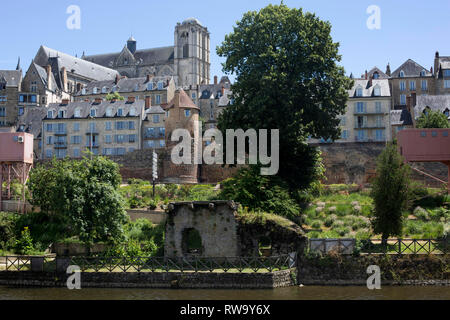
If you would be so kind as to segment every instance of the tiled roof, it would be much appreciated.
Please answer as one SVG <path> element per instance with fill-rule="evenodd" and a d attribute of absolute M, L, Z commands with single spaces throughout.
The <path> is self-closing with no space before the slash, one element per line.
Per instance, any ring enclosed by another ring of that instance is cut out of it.
<path fill-rule="evenodd" d="M 387 79 L 372 79 L 372 84 L 370 87 L 370 80 L 362 79 L 354 79 L 354 85 L 352 89 L 348 91 L 351 98 L 361 98 L 356 96 L 357 88 L 361 87 L 363 91 L 362 98 L 375 97 L 374 93 L 374 89 L 379 86 L 381 90 L 381 95 L 378 97 L 390 97 L 391 95 L 390 91 L 389 82 Z"/>
<path fill-rule="evenodd" d="M 450 110 L 450 95 L 428 95 L 426 96 L 418 96 L 417 99 L 416 105 L 414 109 L 415 117 L 418 118 L 423 112 L 427 107 L 436 112 L 441 112 L 443 113 L 446 109 Z"/>
<path fill-rule="evenodd" d="M 405 109 L 401 110 L 393 110 L 390 112 L 391 124 L 392 125 L 402 125 L 400 126 L 408 125 L 412 125 L 412 119 L 411 115 L 409 111 Z"/>
<path fill-rule="evenodd" d="M 391 74 L 392 78 L 400 78 L 400 73 L 402 70 L 405 74 L 404 77 L 419 77 L 421 72 L 425 70 L 425 76 L 429 77 L 433 76 L 432 75 L 429 70 L 428 70 L 411 59 L 409 59 L 404 63 Z"/>
<path fill-rule="evenodd" d="M 167 105 L 166 109 L 171 109 L 169 108 L 177 107 L 187 109 L 199 109 L 194 103 L 191 98 L 187 95 L 185 91 L 181 89 L 180 89 L 178 90 L 177 90 L 174 97 Z"/>
<path fill-rule="evenodd" d="M 117 92 L 121 93 L 138 92 L 148 91 L 148 83 L 146 77 L 139 78 L 122 78 L 118 81 L 117 86 Z M 113 87 L 116 86 L 115 80 L 109 80 L 107 81 L 95 81 L 88 84 L 85 88 L 86 95 L 90 95 L 93 94 L 93 89 L 97 87 L 97 94 L 102 94 L 102 88 L 106 87 L 106 92 L 108 93 L 112 92 Z M 168 83 L 173 78 L 170 76 L 163 76 L 161 77 L 154 77 L 149 80 L 153 83 L 153 90 L 157 90 L 157 86 L 158 82 L 163 81 L 163 89 L 167 89 Z M 81 96 L 83 91 L 79 91 L 76 95 Z"/>
<path fill-rule="evenodd" d="M 54 58 L 57 60 L 59 68 L 65 67 L 68 72 L 73 72 L 73 73 L 92 80 L 106 80 L 115 79 L 116 75 L 120 74 L 115 70 L 78 58 L 72 56 L 62 52 L 43 46 L 41 46 L 34 60 L 37 64 L 44 67 L 49 64 L 49 59 Z"/>
<path fill-rule="evenodd" d="M 89 102 L 81 101 L 83 102 L 72 102 L 66 105 L 64 104 L 49 104 L 46 110 L 52 110 L 56 111 L 55 117 L 59 110 L 65 110 L 66 112 L 64 119 L 68 119 L 75 118 L 75 110 L 80 110 L 80 117 L 76 118 L 84 119 L 89 118 L 91 109 L 94 108 L 96 109 L 96 118 L 110 117 L 106 115 L 107 110 L 112 109 L 112 117 L 122 118 L 116 114 L 119 108 L 123 110 L 123 117 L 136 117 L 141 116 L 145 105 L 145 101 L 141 100 L 137 100 L 132 103 L 126 101 L 117 101 L 113 102 L 107 101 L 102 101 L 101 103 Z M 134 108 L 135 114 L 134 116 L 130 115 L 131 108 Z M 46 116 L 45 120 L 49 120 Z M 53 118 L 57 120 L 59 118 Z"/>
<path fill-rule="evenodd" d="M 165 47 L 148 49 L 138 50 L 133 55 L 135 59 L 137 64 L 144 65 L 152 65 L 165 64 L 169 62 L 173 63 L 174 57 L 174 47 L 173 46 L 169 47 Z M 85 56 L 84 59 L 91 62 L 110 68 L 114 66 L 121 53 L 120 51 L 115 53 L 111 53 L 95 55 Z"/>
<path fill-rule="evenodd" d="M 20 83 L 22 78 L 22 72 L 19 70 L 0 70 L 0 79 L 4 79 L 6 81 L 6 85 L 9 86 L 19 86 Z"/>
<path fill-rule="evenodd" d="M 377 67 L 373 67 L 368 73 L 368 76 L 369 78 L 373 76 L 375 72 L 379 74 L 379 79 L 387 79 L 391 78 Z"/>

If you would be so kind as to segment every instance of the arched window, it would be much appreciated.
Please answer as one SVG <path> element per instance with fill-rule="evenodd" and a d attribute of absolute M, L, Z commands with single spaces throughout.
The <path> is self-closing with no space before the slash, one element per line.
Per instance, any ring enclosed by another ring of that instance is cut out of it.
<path fill-rule="evenodd" d="M 164 85 L 163 82 L 164 81 L 159 81 L 157 85 L 158 86 L 158 90 L 163 90 Z"/>
<path fill-rule="evenodd" d="M 102 93 L 107 93 L 107 88 L 106 87 L 102 87 Z"/>
<path fill-rule="evenodd" d="M 75 109 L 74 113 L 74 117 L 77 118 L 81 118 L 81 110 L 82 109 L 79 108 Z"/>
<path fill-rule="evenodd" d="M 90 111 L 90 116 L 92 117 L 96 117 L 97 111 L 95 108 L 92 108 Z"/>
<path fill-rule="evenodd" d="M 109 117 L 113 117 L 114 113 L 114 111 L 112 107 L 111 107 L 107 109 L 106 112 L 106 116 Z"/>
<path fill-rule="evenodd" d="M 130 111 L 129 115 L 132 116 L 136 116 L 136 109 L 135 108 L 131 108 Z"/>
<path fill-rule="evenodd" d="M 98 90 L 95 86 L 93 89 L 93 94 L 97 94 Z"/>
<path fill-rule="evenodd" d="M 189 58 L 189 44 L 185 44 L 183 47 L 183 58 Z"/>
<path fill-rule="evenodd" d="M 377 85 L 376 87 L 375 85 L 374 92 L 374 96 L 381 96 L 381 89 L 379 85 Z"/>
<path fill-rule="evenodd" d="M 150 90 L 148 91 L 153 90 L 153 82 L 149 82 L 147 85 L 147 90 Z"/>
<path fill-rule="evenodd" d="M 450 115 L 450 110 L 447 108 L 444 112 L 444 113 L 449 119 Z"/>
<path fill-rule="evenodd" d="M 403 78 L 404 76 L 405 78 L 405 73 L 402 69 L 399 74 L 399 77 Z"/>
<path fill-rule="evenodd" d="M 426 75 L 426 71 L 424 70 L 422 70 L 420 74 L 421 77 L 425 77 Z"/>
<path fill-rule="evenodd" d="M 357 86 L 356 92 L 356 96 L 358 97 L 362 97 L 363 95 L 363 90 L 361 86 L 359 86 L 358 88 Z"/>
<path fill-rule="evenodd" d="M 379 79 L 379 77 L 380 77 L 378 72 L 374 72 L 373 77 L 373 79 Z"/>
<path fill-rule="evenodd" d="M 54 118 L 54 110 L 49 110 L 47 113 L 47 118 L 52 119 Z"/>

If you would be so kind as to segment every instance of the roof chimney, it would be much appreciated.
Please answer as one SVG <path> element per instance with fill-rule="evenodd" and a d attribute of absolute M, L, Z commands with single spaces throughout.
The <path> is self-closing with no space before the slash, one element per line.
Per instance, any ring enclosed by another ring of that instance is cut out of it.
<path fill-rule="evenodd" d="M 386 75 L 391 76 L 391 70 L 389 62 L 386 69 Z"/>
<path fill-rule="evenodd" d="M 365 78 L 367 81 L 368 77 L 368 72 L 366 69 L 365 74 Z"/>
<path fill-rule="evenodd" d="M 102 98 L 95 98 L 94 103 L 97 104 L 101 104 L 103 100 Z"/>
<path fill-rule="evenodd" d="M 64 105 L 68 105 L 69 103 L 69 99 L 62 99 L 62 103 L 60 104 Z"/>
<path fill-rule="evenodd" d="M 52 90 L 53 89 L 51 85 L 51 77 L 52 69 L 51 65 L 48 65 L 44 68 L 46 69 L 47 77 L 47 86 L 49 90 Z"/>
<path fill-rule="evenodd" d="M 115 78 L 115 84 L 117 85 L 120 79 L 119 75 L 117 74 Z"/>
<path fill-rule="evenodd" d="M 135 101 L 135 97 L 133 96 L 129 96 L 128 99 L 128 103 L 134 103 Z"/>
<path fill-rule="evenodd" d="M 148 74 L 146 76 L 146 83 L 150 82 L 151 76 L 152 75 Z"/>
<path fill-rule="evenodd" d="M 223 86 L 222 85 L 221 92 L 221 96 L 224 96 L 225 91 L 225 87 Z"/>
<path fill-rule="evenodd" d="M 218 77 L 216 76 L 214 76 L 214 84 L 217 85 L 218 83 Z"/>
<path fill-rule="evenodd" d="M 440 57 L 439 51 L 436 51 L 435 57 L 438 58 Z"/>
<path fill-rule="evenodd" d="M 65 67 L 62 67 L 61 70 L 62 77 L 63 89 L 66 92 L 68 92 L 68 84 L 67 71 Z"/>
<path fill-rule="evenodd" d="M 145 99 L 145 108 L 146 110 L 150 108 L 151 106 L 151 96 L 146 96 Z"/>

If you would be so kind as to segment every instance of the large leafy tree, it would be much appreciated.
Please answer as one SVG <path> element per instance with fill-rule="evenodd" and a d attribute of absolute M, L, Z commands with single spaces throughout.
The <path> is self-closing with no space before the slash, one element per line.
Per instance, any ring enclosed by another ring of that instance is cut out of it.
<path fill-rule="evenodd" d="M 318 156 L 317 150 L 306 143 L 308 137 L 338 139 L 340 134 L 338 116 L 344 113 L 349 90 L 353 81 L 346 77 L 343 68 L 337 65 L 341 58 L 338 52 L 339 44 L 332 41 L 330 23 L 321 20 L 312 13 L 305 13 L 300 9 L 292 9 L 283 4 L 267 6 L 258 12 L 247 12 L 217 49 L 218 55 L 226 58 L 223 68 L 225 72 L 236 76 L 236 81 L 232 88 L 235 102 L 225 110 L 219 120 L 219 127 L 224 133 L 226 129 L 280 129 L 280 167 L 279 176 L 288 183 L 291 190 L 308 187 L 317 177 L 316 167 Z"/>
<path fill-rule="evenodd" d="M 382 235 L 384 245 L 390 236 L 401 236 L 402 232 L 402 211 L 407 208 L 408 192 L 408 186 L 410 183 L 410 169 L 404 162 L 402 157 L 397 150 L 397 146 L 393 144 L 389 144 L 378 158 L 377 173 L 372 185 L 372 197 L 374 201 L 374 213 L 373 228 L 375 233 Z"/>
<path fill-rule="evenodd" d="M 444 113 L 437 111 L 430 110 L 425 113 L 423 113 L 419 119 L 417 121 L 417 127 L 420 128 L 450 128 L 450 123 L 447 117 Z"/>
<path fill-rule="evenodd" d="M 117 163 L 102 157 L 95 157 L 91 159 L 86 158 L 80 161 L 70 160 L 54 160 L 47 166 L 38 166 L 31 171 L 28 184 L 32 195 L 32 203 L 40 207 L 43 212 L 63 219 L 71 229 L 71 233 L 77 235 L 83 242 L 110 241 L 120 240 L 123 236 L 123 225 L 126 221 L 126 214 L 123 201 L 118 191 L 121 179 Z"/>

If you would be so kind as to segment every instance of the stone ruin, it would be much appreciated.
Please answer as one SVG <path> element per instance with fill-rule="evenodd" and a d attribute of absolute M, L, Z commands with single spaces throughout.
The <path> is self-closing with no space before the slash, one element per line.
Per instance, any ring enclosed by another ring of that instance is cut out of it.
<path fill-rule="evenodd" d="M 265 252 L 265 255 L 273 255 L 288 254 L 294 252 L 302 252 L 306 244 L 306 238 L 303 230 L 296 224 L 280 217 L 273 219 L 268 218 L 262 223 L 244 221 L 238 214 L 239 204 L 232 201 L 212 201 L 210 202 L 192 202 L 170 203 L 168 210 L 168 217 L 166 225 L 165 242 L 165 257 L 172 258 L 207 257 L 213 258 L 230 257 L 248 257 L 261 255 L 260 244 L 262 240 L 270 242 L 271 248 L 270 252 Z M 282 224 L 276 221 L 281 220 Z"/>

